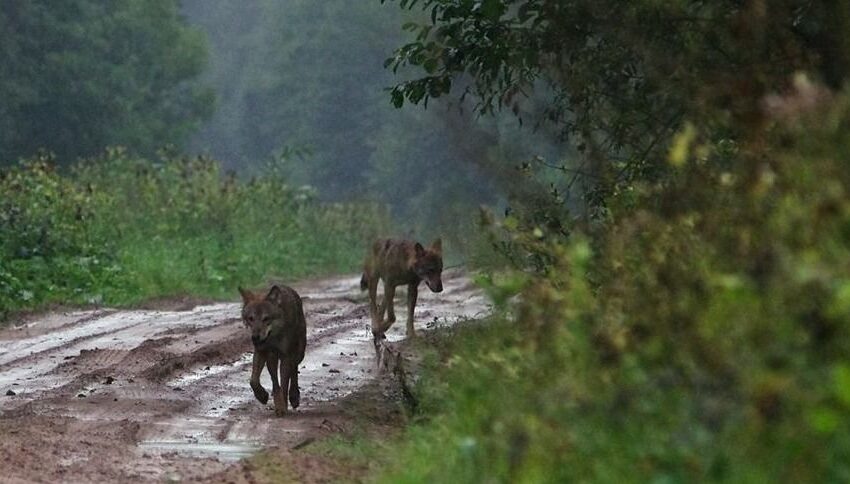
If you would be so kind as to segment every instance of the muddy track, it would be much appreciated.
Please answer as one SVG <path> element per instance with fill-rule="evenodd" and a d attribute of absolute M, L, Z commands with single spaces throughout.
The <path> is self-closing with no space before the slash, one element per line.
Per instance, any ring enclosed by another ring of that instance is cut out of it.
<path fill-rule="evenodd" d="M 275 418 L 271 406 L 255 402 L 247 383 L 250 370 L 251 346 L 239 319 L 239 303 L 210 304 L 183 311 L 136 310 L 132 311 L 98 310 L 46 315 L 23 326 L 0 331 L 0 460 L 4 463 L 0 482 L 158 481 L 175 478 L 204 480 L 227 469 L 237 460 L 267 446 L 296 446 L 320 429 L 333 428 L 332 404 L 376 377 L 365 296 L 359 292 L 359 276 L 314 281 L 294 285 L 304 299 L 309 345 L 300 369 L 301 407 L 282 418 Z M 445 272 L 443 294 L 421 293 L 417 310 L 417 329 L 453 324 L 460 319 L 481 316 L 489 310 L 486 300 L 460 272 Z M 389 331 L 389 339 L 402 339 L 405 324 L 401 320 Z M 403 307 L 403 294 L 398 295 L 397 308 Z M 268 375 L 264 373 L 262 383 L 269 389 Z"/>

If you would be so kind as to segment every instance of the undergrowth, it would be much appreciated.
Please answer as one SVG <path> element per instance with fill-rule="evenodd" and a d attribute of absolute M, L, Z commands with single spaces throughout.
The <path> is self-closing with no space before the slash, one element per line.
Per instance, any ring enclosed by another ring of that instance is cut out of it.
<path fill-rule="evenodd" d="M 671 177 L 656 184 L 640 184 L 611 198 L 604 227 L 582 237 L 579 226 L 567 240 L 511 222 L 501 225 L 514 248 L 541 265 L 483 276 L 480 281 L 512 316 L 454 331 L 440 341 L 419 382 L 419 414 L 398 446 L 398 457 L 374 476 L 379 482 L 848 482 L 850 470 L 850 180 L 845 161 L 849 155 L 850 97 L 839 93 L 815 106 L 797 101 L 806 91 L 786 98 L 790 111 L 757 140 L 711 142 L 684 129 L 670 150 Z"/>
<path fill-rule="evenodd" d="M 217 298 L 233 296 L 237 284 L 256 285 L 273 277 L 287 280 L 318 274 L 355 271 L 362 259 L 365 242 L 384 230 L 386 217 L 385 208 L 372 204 L 333 204 L 320 202 L 311 188 L 290 186 L 279 164 L 270 164 L 263 172 L 248 181 L 223 172 L 218 162 L 210 159 L 167 156 L 156 162 L 136 158 L 120 150 L 109 150 L 104 157 L 79 163 L 66 172 L 60 172 L 46 155 L 0 171 L 0 319 L 14 311 L 36 309 L 51 303 L 125 305 L 153 297 L 186 294 Z"/>

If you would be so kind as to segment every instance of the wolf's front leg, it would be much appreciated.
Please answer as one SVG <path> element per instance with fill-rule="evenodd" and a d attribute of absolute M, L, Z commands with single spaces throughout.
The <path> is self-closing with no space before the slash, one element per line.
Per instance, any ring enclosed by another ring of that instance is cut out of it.
<path fill-rule="evenodd" d="M 300 404 L 300 390 L 298 386 L 298 365 L 295 363 L 290 363 L 290 369 L 288 387 L 288 399 L 293 409 L 298 408 Z"/>
<path fill-rule="evenodd" d="M 380 329 L 383 317 L 383 308 L 377 304 L 377 287 L 379 278 L 373 275 L 370 275 L 368 281 L 369 300 L 370 314 L 372 322 L 372 327 L 373 333 L 378 332 Z"/>
<path fill-rule="evenodd" d="M 268 371 L 272 381 L 272 394 L 274 402 L 274 411 L 277 416 L 281 416 L 285 414 L 287 410 L 287 406 L 284 387 L 281 386 L 278 377 L 278 367 L 279 359 L 275 356 L 273 357 L 269 357 L 266 363 Z"/>
<path fill-rule="evenodd" d="M 262 386 L 260 382 L 260 377 L 264 364 L 265 366 L 266 359 L 265 355 L 256 349 L 253 356 L 252 374 L 250 380 L 250 385 L 257 400 L 263 404 L 267 403 L 269 396 L 267 391 Z"/>
<path fill-rule="evenodd" d="M 297 366 L 290 360 L 282 358 L 280 367 L 281 375 L 281 384 L 283 388 L 283 393 L 282 393 L 285 405 L 287 398 L 292 405 L 295 409 L 300 403 L 300 392 L 297 388 Z M 293 381 L 295 386 L 293 394 Z"/>
<path fill-rule="evenodd" d="M 414 330 L 414 312 L 418 294 L 418 283 L 413 283 L 408 285 L 407 298 L 408 319 L 407 320 L 407 337 L 412 337 L 415 335 Z"/>

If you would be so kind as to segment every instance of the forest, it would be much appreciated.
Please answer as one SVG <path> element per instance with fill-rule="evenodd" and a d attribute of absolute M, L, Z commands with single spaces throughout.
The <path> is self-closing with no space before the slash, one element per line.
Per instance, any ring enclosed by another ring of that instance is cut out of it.
<path fill-rule="evenodd" d="M 364 482 L 846 482 L 850 477 L 850 122 L 850 4 L 837 0 L 376 0 L 352 2 L 341 0 L 114 0 L 6 0 L 0 20 L 0 321 L 61 307 L 132 307 L 153 298 L 181 295 L 235 301 L 237 286 L 360 272 L 368 244 L 378 236 L 444 241 L 446 266 L 460 267 L 490 299 L 494 312 L 429 334 L 414 345 L 421 367 L 400 427 L 386 436 L 366 431 L 334 437 L 313 452 L 350 469 L 348 479 Z"/>

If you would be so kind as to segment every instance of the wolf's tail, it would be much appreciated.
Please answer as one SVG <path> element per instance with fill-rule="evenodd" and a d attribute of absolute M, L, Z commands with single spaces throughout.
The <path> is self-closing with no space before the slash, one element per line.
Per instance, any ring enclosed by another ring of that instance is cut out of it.
<path fill-rule="evenodd" d="M 360 283 L 360 287 L 362 291 L 364 291 L 368 289 L 368 281 L 366 273 L 364 272 L 361 278 Z"/>

